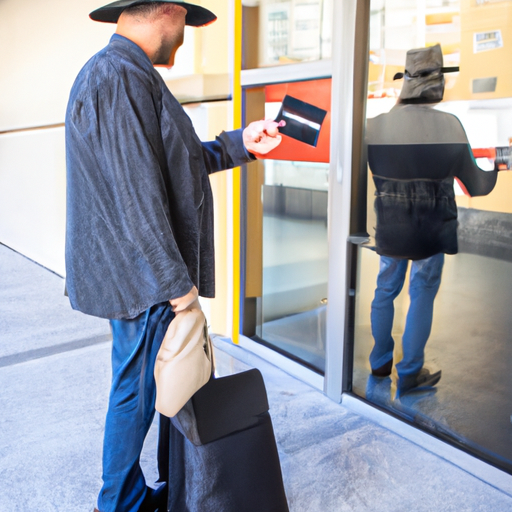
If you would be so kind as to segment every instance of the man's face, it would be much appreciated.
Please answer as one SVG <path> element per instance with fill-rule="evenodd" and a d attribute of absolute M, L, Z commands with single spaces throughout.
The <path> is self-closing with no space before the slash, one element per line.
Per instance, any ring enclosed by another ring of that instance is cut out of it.
<path fill-rule="evenodd" d="M 175 4 L 171 4 L 173 10 L 168 14 L 163 15 L 161 27 L 162 27 L 160 45 L 154 60 L 154 64 L 169 67 L 174 66 L 175 54 L 179 47 L 183 44 L 184 38 L 185 19 L 187 13 L 186 9 Z"/>

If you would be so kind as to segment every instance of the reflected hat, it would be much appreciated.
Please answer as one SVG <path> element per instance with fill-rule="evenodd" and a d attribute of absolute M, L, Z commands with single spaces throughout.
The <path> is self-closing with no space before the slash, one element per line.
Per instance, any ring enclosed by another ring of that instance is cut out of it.
<path fill-rule="evenodd" d="M 187 10 L 186 19 L 186 25 L 197 27 L 203 26 L 211 23 L 217 19 L 216 15 L 207 9 L 203 7 L 180 0 L 118 0 L 93 11 L 88 15 L 92 20 L 97 21 L 111 23 L 117 23 L 122 12 L 129 7 L 137 5 L 155 3 L 170 3 L 182 6 Z"/>
<path fill-rule="evenodd" d="M 412 99 L 423 100 L 426 102 L 436 102 L 442 100 L 444 91 L 444 73 L 458 71 L 458 67 L 443 68 L 443 57 L 440 44 L 431 47 L 409 50 L 406 55 L 405 73 L 396 73 L 394 79 L 404 78 L 403 86 L 399 98 L 408 100 Z"/>

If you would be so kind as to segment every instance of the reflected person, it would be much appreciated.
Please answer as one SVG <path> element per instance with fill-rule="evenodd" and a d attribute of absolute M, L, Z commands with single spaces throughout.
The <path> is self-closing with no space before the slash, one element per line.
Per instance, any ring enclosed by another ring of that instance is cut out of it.
<path fill-rule="evenodd" d="M 214 141 L 201 143 L 190 120 L 153 65 L 173 66 L 176 51 L 183 42 L 185 25 L 201 26 L 216 20 L 215 15 L 202 7 L 179 0 L 154 2 L 146 0 L 121 0 L 95 10 L 90 16 L 94 20 L 118 24 L 108 45 L 91 58 L 81 70 L 71 90 L 66 116 L 67 200 L 66 251 L 67 290 L 73 308 L 88 314 L 109 319 L 112 330 L 112 381 L 104 434 L 103 481 L 97 504 L 99 512 L 153 512 L 166 510 L 167 493 L 162 484 L 156 491 L 148 487 L 140 466 L 141 449 L 155 413 L 155 383 L 153 374 L 155 359 L 166 330 L 176 313 L 197 304 L 198 295 L 213 297 L 214 291 L 213 200 L 208 174 L 253 160 L 255 154 L 264 154 L 277 146 L 281 140 L 275 121 L 252 122 L 245 130 L 224 132 Z"/>
<path fill-rule="evenodd" d="M 394 78 L 405 78 L 397 104 L 387 113 L 368 120 L 367 128 L 368 160 L 375 185 L 376 249 L 380 257 L 380 266 L 374 298 L 371 307 L 371 323 L 374 346 L 369 358 L 374 377 L 386 377 L 392 373 L 394 342 L 392 334 L 394 314 L 394 300 L 402 290 L 409 262 L 412 261 L 409 288 L 410 302 L 402 339 L 403 358 L 397 365 L 399 395 L 437 384 L 441 377 L 441 370 L 434 373 L 423 367 L 425 346 L 431 331 L 434 301 L 440 285 L 445 254 L 457 254 L 457 209 L 454 193 L 454 177 L 471 196 L 485 195 L 493 190 L 497 177 L 497 171 L 483 171 L 476 164 L 465 132 L 459 120 L 453 115 L 433 109 L 432 105 L 442 101 L 444 90 L 444 73 L 451 68 L 444 68 L 441 47 L 437 45 L 432 47 L 409 50 L 406 56 L 405 74 L 398 73 Z"/>

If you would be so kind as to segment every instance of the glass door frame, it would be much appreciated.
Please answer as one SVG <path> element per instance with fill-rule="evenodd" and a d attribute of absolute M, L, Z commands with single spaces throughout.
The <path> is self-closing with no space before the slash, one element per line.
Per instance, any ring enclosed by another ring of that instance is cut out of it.
<path fill-rule="evenodd" d="M 248 348 L 293 375 L 320 389 L 335 402 L 342 402 L 347 408 L 368 418 L 460 467 L 481 479 L 510 494 L 512 487 L 509 474 L 468 452 L 449 440 L 435 437 L 417 424 L 412 424 L 351 393 L 354 340 L 353 331 L 358 244 L 366 239 L 366 204 L 367 168 L 364 141 L 368 71 L 370 0 L 343 0 L 333 5 L 332 60 L 263 69 L 242 71 L 241 87 L 246 87 L 332 76 L 331 133 L 328 215 L 329 261 L 326 337 L 326 371 L 323 379 L 314 379 L 307 376 L 311 371 L 266 347 L 255 347 L 256 343 Z"/>
<path fill-rule="evenodd" d="M 451 440 L 438 438 L 417 423 L 413 424 L 352 394 L 355 300 L 358 245 L 366 239 L 366 215 L 367 161 L 364 142 L 368 75 L 370 0 L 345 0 L 333 2 L 332 61 L 292 65 L 242 72 L 242 87 L 282 81 L 302 80 L 310 78 L 332 76 L 331 131 L 328 213 L 329 261 L 326 337 L 326 370 L 323 380 L 308 378 L 313 372 L 266 347 L 259 354 L 291 374 L 322 390 L 332 400 L 396 433 L 509 494 L 512 494 L 512 482 L 509 474 L 468 452 Z"/>
<path fill-rule="evenodd" d="M 329 262 L 326 361 L 326 372 L 324 386 L 324 393 L 336 402 L 341 402 L 344 394 L 351 390 L 353 351 L 353 328 L 355 283 L 357 246 L 353 243 L 366 238 L 366 196 L 358 192 L 363 189 L 359 181 L 366 178 L 366 156 L 364 152 L 364 130 L 366 98 L 367 68 L 370 0 L 351 0 L 335 3 L 334 19 L 338 29 L 333 32 L 333 82 L 332 119 L 329 200 Z M 358 214 L 362 211 L 364 216 Z"/>
<path fill-rule="evenodd" d="M 335 402 L 341 402 L 343 392 L 350 389 L 351 359 L 350 317 L 350 309 L 353 302 L 351 270 L 351 257 L 354 249 L 348 238 L 358 232 L 357 226 L 352 219 L 357 218 L 355 212 L 360 211 L 357 204 L 353 204 L 354 175 L 360 175 L 366 85 L 367 51 L 367 37 L 361 37 L 361 29 L 368 35 L 370 0 L 345 0 L 333 2 L 332 59 L 328 60 L 258 69 L 241 70 L 241 89 L 274 83 L 307 80 L 332 77 L 332 97 L 331 108 L 332 116 L 329 171 L 328 225 L 329 251 L 328 294 L 326 330 L 326 368 L 324 377 L 307 375 L 312 371 L 271 350 L 250 344 L 248 348 L 286 369 L 290 373 L 320 389 Z M 244 296 L 240 293 L 240 318 L 243 318 Z M 244 262 L 242 261 L 241 286 L 244 290 Z M 246 251 L 242 248 L 242 260 Z"/>

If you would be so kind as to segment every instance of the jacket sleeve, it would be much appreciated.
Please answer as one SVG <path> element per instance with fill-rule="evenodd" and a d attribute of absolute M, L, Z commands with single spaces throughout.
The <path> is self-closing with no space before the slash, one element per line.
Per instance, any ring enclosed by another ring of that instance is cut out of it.
<path fill-rule="evenodd" d="M 202 142 L 204 159 L 209 174 L 223 170 L 230 169 L 251 161 L 255 160 L 255 157 L 247 151 L 243 143 L 242 133 L 243 129 L 223 133 L 216 137 L 216 141 Z"/>
<path fill-rule="evenodd" d="M 457 137 L 459 141 L 466 141 L 465 147 L 461 151 L 460 159 L 455 170 L 454 175 L 466 194 L 470 196 L 481 196 L 489 194 L 493 189 L 497 180 L 497 170 L 485 171 L 478 166 L 474 157 L 464 129 L 459 119 L 454 116 L 450 116 L 453 123 L 451 136 Z"/>
<path fill-rule="evenodd" d="M 467 147 L 467 151 L 464 151 L 461 157 L 460 165 L 454 175 L 466 194 L 473 197 L 487 195 L 493 190 L 497 180 L 497 170 L 485 171 L 479 168 L 473 156 L 471 148 L 468 143 Z"/>
<path fill-rule="evenodd" d="M 169 205 L 170 199 L 166 193 L 162 175 L 163 158 L 155 142 L 160 138 L 160 128 L 156 102 L 147 83 L 136 74 L 123 78 L 111 70 L 108 82 L 109 88 L 97 97 L 97 120 L 101 143 L 96 151 L 103 156 L 102 167 L 109 195 L 104 197 L 103 202 L 114 205 L 105 219 L 105 230 L 114 234 L 114 239 L 123 242 L 131 255 L 132 272 L 130 277 L 135 281 L 140 280 L 139 286 L 158 290 L 157 295 L 167 300 L 183 296 L 190 291 L 193 285 L 174 235 Z M 114 267 L 120 255 L 115 254 L 111 260 Z M 127 290 L 126 296 L 136 295 Z"/>

